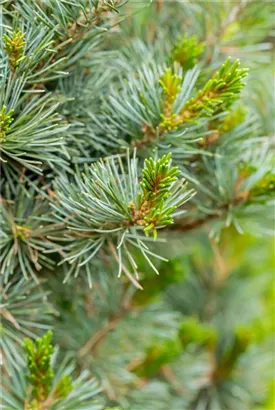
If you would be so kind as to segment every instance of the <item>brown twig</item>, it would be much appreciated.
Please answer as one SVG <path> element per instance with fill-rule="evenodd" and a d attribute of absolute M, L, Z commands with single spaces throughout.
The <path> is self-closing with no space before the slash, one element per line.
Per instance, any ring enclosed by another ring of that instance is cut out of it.
<path fill-rule="evenodd" d="M 227 203 L 221 206 L 217 209 L 216 213 L 207 215 L 203 218 L 191 221 L 187 221 L 187 222 L 179 220 L 174 224 L 167 227 L 168 230 L 173 231 L 186 232 L 194 230 L 201 227 L 206 224 L 206 223 L 219 218 L 222 216 L 222 212 L 225 211 L 231 207 L 235 207 L 236 206 L 242 202 L 248 199 L 249 195 L 249 191 L 243 191 L 238 194 L 234 199 Z"/>
<path fill-rule="evenodd" d="M 88 341 L 79 351 L 79 357 L 83 357 L 84 356 L 89 352 L 94 353 L 98 345 L 105 337 L 111 330 L 113 330 L 120 321 L 124 313 L 114 319 L 108 322 L 108 324 L 93 335 Z"/>
<path fill-rule="evenodd" d="M 163 7 L 164 3 L 164 0 L 156 0 L 156 4 L 157 12 L 160 12 Z"/>
<path fill-rule="evenodd" d="M 208 222 L 215 219 L 219 218 L 221 216 L 218 214 L 210 214 L 203 218 L 196 220 L 184 223 L 183 223 L 179 220 L 174 224 L 167 227 L 168 230 L 173 231 L 184 232 L 188 232 L 199 228 L 204 225 Z"/>
<path fill-rule="evenodd" d="M 170 382 L 172 386 L 178 394 L 182 396 L 182 395 L 186 394 L 186 392 L 183 388 L 181 383 L 177 380 L 176 376 L 173 371 L 171 367 L 168 365 L 163 365 L 161 369 L 162 373 L 166 379 Z"/>
<path fill-rule="evenodd" d="M 99 345 L 109 333 L 112 330 L 117 326 L 125 315 L 131 308 L 131 303 L 130 305 L 128 298 L 127 293 L 126 291 L 126 296 L 123 301 L 121 309 L 118 314 L 114 317 L 110 317 L 107 324 L 102 328 L 97 331 L 85 344 L 79 351 L 78 355 L 80 356 L 78 357 L 83 357 L 89 352 L 93 353 L 94 354 Z"/>

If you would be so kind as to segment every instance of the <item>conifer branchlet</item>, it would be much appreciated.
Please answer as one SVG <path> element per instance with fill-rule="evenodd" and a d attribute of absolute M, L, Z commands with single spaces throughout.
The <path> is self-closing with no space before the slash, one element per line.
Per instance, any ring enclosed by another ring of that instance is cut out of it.
<path fill-rule="evenodd" d="M 34 343 L 30 338 L 25 340 L 24 348 L 27 354 L 27 364 L 29 372 L 27 377 L 29 382 L 31 386 L 31 393 L 30 391 L 31 401 L 39 402 L 45 401 L 50 391 L 54 375 L 53 371 L 51 367 L 51 358 L 54 351 L 53 347 L 51 344 L 52 336 L 52 332 L 48 331 L 42 338 L 38 338 Z"/>
<path fill-rule="evenodd" d="M 233 64 L 229 58 L 206 84 L 203 89 L 185 103 L 178 114 L 172 114 L 172 105 L 177 95 L 180 91 L 180 78 L 171 75 L 171 69 L 167 70 L 164 76 L 161 77 L 161 84 L 163 88 L 167 101 L 164 106 L 165 108 L 160 127 L 165 130 L 169 130 L 177 128 L 183 124 L 195 122 L 201 117 L 205 117 L 213 115 L 215 111 L 222 112 L 227 110 L 233 103 L 237 99 L 244 84 L 242 80 L 247 74 L 247 69 L 240 68 L 240 63 L 237 59 Z M 163 78 L 167 79 L 165 85 Z M 166 109 L 168 105 L 169 110 Z"/>
<path fill-rule="evenodd" d="M 52 203 L 58 221 L 65 223 L 66 227 L 66 237 L 71 239 L 72 243 L 63 246 L 63 251 L 70 251 L 62 262 L 68 261 L 79 270 L 81 266 L 86 265 L 98 252 L 105 243 L 111 240 L 118 241 L 119 256 L 120 261 L 122 257 L 121 249 L 125 250 L 126 255 L 130 255 L 127 247 L 127 243 L 139 248 L 146 259 L 150 250 L 144 245 L 138 232 L 142 229 L 147 237 L 152 230 L 155 239 L 157 235 L 157 228 L 173 223 L 173 212 L 191 198 L 194 194 L 194 190 L 188 190 L 185 179 L 177 181 L 178 167 L 171 167 L 171 154 L 165 155 L 155 162 L 152 158 L 146 161 L 143 168 L 141 183 L 138 179 L 137 163 L 136 158 L 130 159 L 128 151 L 127 160 L 128 171 L 125 171 L 123 163 L 120 159 L 116 163 L 115 158 L 93 164 L 82 176 L 77 176 L 74 183 L 69 184 L 67 178 L 60 178 L 56 187 L 59 194 L 56 202 Z M 78 211 L 72 213 L 72 208 Z"/>
<path fill-rule="evenodd" d="M 7 111 L 7 107 L 5 106 L 3 106 L 0 112 L 0 143 L 4 143 L 6 140 L 6 135 L 10 128 L 10 125 L 13 121 L 13 116 L 12 118 L 13 110 Z"/>
<path fill-rule="evenodd" d="M 167 208 L 166 203 L 168 199 L 172 194 L 170 190 L 171 186 L 177 179 L 177 175 L 181 174 L 178 167 L 171 167 L 171 154 L 168 154 L 156 161 L 151 158 L 145 161 L 144 167 L 142 171 L 143 177 L 140 185 L 142 189 L 142 193 L 139 200 L 139 205 L 137 213 L 140 219 L 136 223 L 143 225 L 145 234 L 148 236 L 149 232 L 152 230 L 155 240 L 157 236 L 156 227 L 173 223 L 173 219 L 171 215 L 175 210 L 176 206 Z"/>
<path fill-rule="evenodd" d="M 19 30 L 15 31 L 13 31 L 11 35 L 6 34 L 5 33 L 3 37 L 4 45 L 4 49 L 9 59 L 9 63 L 10 69 L 14 72 L 20 63 L 25 57 L 24 54 L 24 50 L 26 43 L 24 40 L 25 35 Z"/>
<path fill-rule="evenodd" d="M 199 42 L 196 36 L 189 37 L 186 35 L 179 39 L 176 43 L 172 51 L 171 60 L 176 61 L 182 66 L 184 70 L 188 70 L 194 67 L 198 62 L 198 57 L 203 53 L 204 47 L 204 43 Z"/>

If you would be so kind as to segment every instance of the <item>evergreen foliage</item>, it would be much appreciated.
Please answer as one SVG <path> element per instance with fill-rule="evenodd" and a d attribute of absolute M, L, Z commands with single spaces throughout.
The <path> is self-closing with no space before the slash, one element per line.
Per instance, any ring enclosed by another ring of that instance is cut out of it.
<path fill-rule="evenodd" d="M 185 35 L 177 41 L 172 51 L 172 55 L 171 57 L 172 61 L 177 61 L 186 71 L 192 68 L 198 63 L 198 59 L 201 55 L 204 49 L 204 44 L 199 42 L 196 36 L 192 36 L 192 37 Z"/>
<path fill-rule="evenodd" d="M 91 379 L 87 380 L 87 372 L 83 372 L 77 379 L 73 381 L 70 375 L 74 367 L 67 357 L 62 361 L 55 373 L 52 367 L 57 359 L 53 358 L 54 349 L 51 343 L 52 336 L 52 332 L 48 331 L 43 337 L 36 339 L 34 343 L 31 339 L 25 339 L 24 347 L 27 357 L 27 371 L 23 368 L 20 374 L 12 373 L 12 393 L 4 396 L 5 404 L 4 409 L 40 410 L 51 409 L 74 409 L 72 408 L 98 410 L 102 408 L 95 397 L 100 390 L 97 385 L 96 381 Z M 7 383 L 6 379 L 3 384 Z"/>
<path fill-rule="evenodd" d="M 1 0 L 0 5 L 0 163 L 1 167 L 0 300 L 0 351 L 2 363 L 0 407 L 6 410 L 269 410 L 274 409 L 273 351 L 274 331 L 273 250 L 270 237 L 274 234 L 274 74 L 272 64 L 274 48 L 274 4 L 270 1 L 250 0 L 218 2 L 205 1 L 65 0 Z"/>
<path fill-rule="evenodd" d="M 23 338 L 27 336 L 33 338 L 37 336 L 43 330 L 49 328 L 50 316 L 54 311 L 47 300 L 48 292 L 34 281 L 27 281 L 23 278 L 15 281 L 10 280 L 6 286 L 1 283 L 1 301 L 0 305 L 1 325 L 1 337 L 0 346 L 2 354 L 2 361 L 9 374 L 11 368 L 19 370 L 23 363 L 21 346 Z"/>
<path fill-rule="evenodd" d="M 8 34 L 4 34 L 3 38 L 4 46 L 4 50 L 8 57 L 10 70 L 14 72 L 24 57 L 24 48 L 26 43 L 24 40 L 24 34 L 19 30 L 17 31 L 13 31 L 10 37 Z"/>

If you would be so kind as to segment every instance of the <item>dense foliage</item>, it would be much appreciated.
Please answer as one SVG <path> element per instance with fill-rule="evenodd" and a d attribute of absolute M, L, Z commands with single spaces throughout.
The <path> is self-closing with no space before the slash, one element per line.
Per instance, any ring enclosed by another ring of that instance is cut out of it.
<path fill-rule="evenodd" d="M 272 345 L 274 338 L 272 235 L 274 226 L 274 74 L 272 65 L 274 48 L 274 2 L 260 0 L 224 1 L 46 0 L 0 0 L 0 157 L 1 165 L 0 306 L 1 330 L 0 347 L 3 365 L 1 409 L 12 410 L 270 410 L 274 408 L 273 354 Z"/>

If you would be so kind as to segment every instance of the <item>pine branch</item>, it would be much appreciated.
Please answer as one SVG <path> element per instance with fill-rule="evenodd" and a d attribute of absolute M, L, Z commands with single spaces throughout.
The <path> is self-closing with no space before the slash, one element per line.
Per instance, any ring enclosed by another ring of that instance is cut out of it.
<path fill-rule="evenodd" d="M 4 410 L 113 410 L 222 409 L 275 407 L 268 400 L 269 367 L 273 365 L 270 355 L 262 356 L 269 346 L 268 338 L 272 328 L 270 304 L 272 299 L 269 244 L 262 250 L 254 236 L 273 234 L 275 177 L 274 170 L 273 115 L 270 104 L 271 82 L 273 8 L 270 3 L 258 1 L 196 2 L 146 2 L 129 1 L 126 18 L 121 13 L 122 0 L 3 0 L 0 7 L 0 72 L 0 156 L 3 181 L 1 204 L 2 228 L 0 237 L 1 263 L 0 287 L 1 349 L 3 364 L 1 404 Z M 62 347 L 61 360 L 51 342 L 51 333 L 36 339 L 49 323 L 49 315 L 54 312 L 51 322 Z M 238 104 L 247 71 L 229 59 L 222 65 L 223 55 L 231 53 L 251 69 L 247 84 Z M 195 239 L 187 234 L 209 224 L 213 250 L 202 229 Z M 105 392 L 99 397 L 100 387 L 85 369 L 90 369 L 100 377 Z M 22 337 L 32 338 L 25 343 L 28 364 L 23 360 Z M 181 252 L 174 232 L 181 234 L 184 246 Z M 167 233 L 166 248 L 160 249 L 157 242 L 165 242 Z M 39 285 L 42 277 L 47 277 L 47 284 Z M 186 181 L 197 190 L 187 188 Z"/>
<path fill-rule="evenodd" d="M 177 127 L 181 124 L 195 120 L 202 116 L 213 115 L 214 111 L 217 107 L 219 111 L 226 111 L 238 97 L 238 95 L 243 85 L 242 78 L 247 75 L 247 69 L 239 69 L 240 62 L 237 60 L 235 63 L 231 64 L 231 59 L 228 59 L 222 66 L 218 72 L 207 83 L 203 89 L 197 93 L 197 95 L 186 102 L 177 116 L 173 117 L 164 117 L 164 121 L 160 125 L 160 126 L 168 129 Z M 177 90 L 170 90 L 173 94 L 173 98 L 175 98 L 178 92 Z M 169 104 L 173 103 L 172 99 Z"/>
<path fill-rule="evenodd" d="M 38 404 L 46 400 L 49 393 L 54 376 L 50 363 L 51 357 L 53 353 L 53 347 L 50 343 L 52 338 L 52 332 L 48 331 L 43 337 L 36 340 L 35 345 L 30 339 L 26 339 L 23 347 L 27 354 L 27 360 L 29 372 L 28 379 L 31 387 L 30 394 L 31 399 L 30 408 L 32 408 L 34 403 Z"/>
<path fill-rule="evenodd" d="M 145 96 L 141 97 L 144 105 L 144 123 L 140 127 L 145 135 L 140 138 L 132 140 L 131 145 L 140 149 L 146 147 L 147 143 L 157 142 L 166 137 L 169 132 L 178 132 L 181 128 L 198 122 L 200 119 L 210 117 L 223 112 L 227 111 L 230 107 L 239 97 L 240 92 L 244 84 L 242 80 L 247 74 L 247 69 L 240 68 L 240 62 L 237 60 L 232 64 L 230 57 L 205 85 L 203 89 L 190 99 L 183 101 L 180 105 L 180 99 L 185 98 L 182 94 L 181 87 L 184 83 L 182 78 L 172 72 L 171 68 L 167 69 L 162 76 L 160 76 L 159 82 L 163 90 L 162 106 L 162 110 L 159 114 L 159 118 L 154 124 L 150 125 L 148 123 L 146 110 L 153 111 L 153 105 L 151 109 Z M 180 108 L 175 109 L 175 101 Z M 123 109 L 122 115 L 126 115 Z"/>
<path fill-rule="evenodd" d="M 119 267 L 119 277 L 123 270 L 136 286 L 140 287 L 125 266 L 123 259 L 124 257 L 133 269 L 137 277 L 137 266 L 130 250 L 132 246 L 138 248 L 143 256 L 152 268 L 157 272 L 148 255 L 163 259 L 157 255 L 153 254 L 143 242 L 152 230 L 156 240 L 157 229 L 173 223 L 173 217 L 176 210 L 179 206 L 187 201 L 194 195 L 194 191 L 188 190 L 184 180 L 177 180 L 178 171 L 177 167 L 171 167 L 171 154 L 165 155 L 157 161 L 151 159 L 144 163 L 142 181 L 139 183 L 136 157 L 130 159 L 128 151 L 127 158 L 128 174 L 125 170 L 121 158 L 113 158 L 93 164 L 82 176 L 76 176 L 74 184 L 70 184 L 66 178 L 60 178 L 56 185 L 57 198 L 52 204 L 55 211 L 56 220 L 66 225 L 64 237 L 48 237 L 52 240 L 63 240 L 68 243 L 61 247 L 63 252 L 70 252 L 61 263 L 69 262 L 72 266 L 66 277 L 69 277 L 73 271 L 78 272 L 81 266 L 86 266 L 88 278 L 90 274 L 89 261 L 95 256 L 106 243 L 117 243 L 117 250 L 112 250 Z M 145 238 L 140 235 L 140 231 L 145 233 Z M 52 250 L 58 250 L 54 246 Z"/>
<path fill-rule="evenodd" d="M 52 333 L 48 332 L 42 337 L 35 340 L 34 342 L 29 339 L 25 339 L 24 347 L 27 357 L 27 368 L 22 367 L 17 371 L 11 372 L 11 378 L 12 384 L 8 383 L 8 379 L 4 378 L 3 382 L 3 403 L 5 409 L 18 410 L 49 410 L 53 408 L 57 410 L 69 410 L 73 408 L 81 409 L 102 410 L 104 406 L 95 398 L 101 390 L 96 380 L 89 378 L 89 373 L 86 371 L 82 372 L 77 379 L 72 380 L 71 374 L 75 367 L 67 357 L 61 361 L 57 369 L 56 354 L 54 356 L 54 349 L 51 343 Z M 18 389 L 20 389 L 20 395 L 18 395 Z M 16 401 L 13 397 L 17 397 Z"/>

